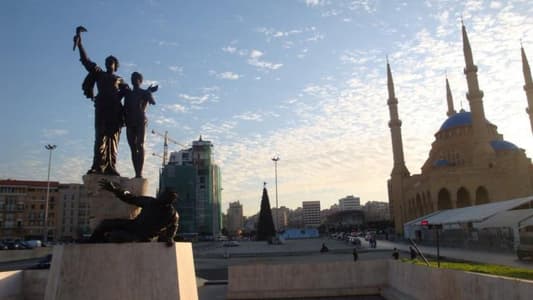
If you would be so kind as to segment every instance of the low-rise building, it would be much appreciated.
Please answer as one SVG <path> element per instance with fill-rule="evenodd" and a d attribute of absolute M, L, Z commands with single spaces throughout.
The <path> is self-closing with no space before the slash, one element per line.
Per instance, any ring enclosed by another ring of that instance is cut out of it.
<path fill-rule="evenodd" d="M 59 184 L 59 196 L 58 221 L 57 225 L 58 229 L 58 239 L 68 241 L 81 239 L 88 236 L 90 234 L 89 221 L 89 216 L 90 206 L 87 195 L 87 192 L 83 184 L 70 183 L 72 184 Z"/>
<path fill-rule="evenodd" d="M 356 210 L 361 210 L 360 199 L 361 198 L 350 195 L 346 196 L 346 197 L 339 199 L 339 208 L 341 211 Z"/>
<path fill-rule="evenodd" d="M 364 205 L 363 209 L 365 216 L 366 222 L 381 221 L 385 221 L 390 220 L 389 202 L 385 202 L 373 201 L 369 201 Z"/>
<path fill-rule="evenodd" d="M 44 181 L 14 180 L 9 179 L 5 180 L 0 180 L 0 239 L 43 239 L 47 227 L 48 231 L 48 240 L 55 240 L 57 237 L 56 223 L 57 213 L 56 213 L 59 194 L 59 182 L 51 181 L 49 185 L 48 215 L 47 220 L 48 226 L 45 226 L 46 201 L 48 188 L 48 182 Z"/>

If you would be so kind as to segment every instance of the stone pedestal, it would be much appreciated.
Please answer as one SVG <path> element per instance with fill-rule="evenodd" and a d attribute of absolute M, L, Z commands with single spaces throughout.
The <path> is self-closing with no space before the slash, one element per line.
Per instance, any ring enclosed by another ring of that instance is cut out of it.
<path fill-rule="evenodd" d="M 44 299 L 49 300 L 87 300 L 126 299 L 130 300 L 167 299 L 198 300 L 198 295 L 191 243 L 177 243 L 169 248 L 163 243 L 127 243 L 125 244 L 80 244 L 55 246 Z"/>
<path fill-rule="evenodd" d="M 99 183 L 102 178 L 118 183 L 124 189 L 129 191 L 135 195 L 147 195 L 148 181 L 143 178 L 131 178 L 103 175 L 91 174 L 83 175 L 83 181 L 87 191 L 87 195 L 90 206 L 90 226 L 91 233 L 99 223 L 104 219 L 121 218 L 132 219 L 140 212 L 140 208 L 128 204 L 120 200 L 112 193 L 101 189 Z"/>

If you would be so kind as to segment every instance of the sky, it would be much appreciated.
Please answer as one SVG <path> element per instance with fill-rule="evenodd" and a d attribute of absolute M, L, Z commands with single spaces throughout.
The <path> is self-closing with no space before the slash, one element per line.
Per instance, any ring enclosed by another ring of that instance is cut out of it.
<path fill-rule="evenodd" d="M 183 145 L 189 145 L 200 136 L 214 144 L 214 157 L 222 172 L 222 211 L 227 211 L 229 202 L 241 201 L 246 216 L 259 212 L 263 182 L 267 182 L 271 206 L 275 206 L 274 156 L 278 156 L 278 205 L 295 209 L 304 201 L 320 200 L 322 208 L 327 208 L 346 195 L 360 196 L 361 201 L 387 201 L 387 181 L 393 166 L 387 102 L 386 61 L 388 57 L 392 70 L 399 107 L 406 165 L 412 174 L 418 174 L 427 157 L 436 132 L 446 119 L 445 77 L 447 73 L 457 110 L 463 108 L 468 111 L 461 36 L 461 18 L 467 29 L 482 91 L 486 117 L 507 140 L 524 149 L 530 158 L 533 148 L 520 57 L 520 42 L 533 62 L 533 6 L 530 1 L 460 1 L 328 0 L 260 1 L 55 1 L 20 0 L 0 2 L 0 61 L 5 71 L 0 73 L 2 84 L 0 122 L 0 179 L 46 180 L 49 154 L 43 145 L 55 143 L 50 179 L 64 183 L 79 183 L 91 165 L 94 134 L 94 107 L 82 94 L 81 83 L 86 73 L 72 49 L 72 39 L 76 26 L 84 25 L 83 41 L 89 57 L 102 67 L 106 56 L 112 54 L 120 60 L 118 74 L 128 81 L 133 71 L 144 74 L 144 86 L 159 84 L 159 90 L 154 94 L 157 105 L 149 107 L 144 175 L 149 181 L 151 195 L 155 194 L 161 160 L 163 145 L 163 139 L 149 131 L 168 132 L 169 137 Z M 119 146 L 118 172 L 127 177 L 134 176 L 124 129 Z M 170 143 L 169 151 L 179 151 L 183 146 Z"/>

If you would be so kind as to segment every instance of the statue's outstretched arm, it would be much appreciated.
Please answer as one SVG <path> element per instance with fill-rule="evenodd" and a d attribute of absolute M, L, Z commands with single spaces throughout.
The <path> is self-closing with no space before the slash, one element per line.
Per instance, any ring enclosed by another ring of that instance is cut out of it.
<path fill-rule="evenodd" d="M 175 213 L 171 222 L 167 227 L 160 232 L 158 239 L 159 242 L 166 242 L 167 247 L 168 246 L 172 246 L 174 243 L 174 237 L 176 234 L 178 227 L 178 222 L 179 218 L 177 213 Z"/>
<path fill-rule="evenodd" d="M 99 182 L 101 188 L 110 192 L 111 192 L 118 198 L 126 203 L 138 206 L 142 206 L 137 200 L 136 202 L 136 197 L 129 192 L 121 188 L 119 184 L 113 182 L 106 179 L 101 179 Z"/>
<path fill-rule="evenodd" d="M 79 50 L 80 60 L 83 65 L 89 72 L 93 70 L 96 66 L 96 64 L 90 60 L 86 52 L 82 43 L 81 35 L 78 35 L 74 36 L 74 42 L 77 46 L 78 50 Z"/>

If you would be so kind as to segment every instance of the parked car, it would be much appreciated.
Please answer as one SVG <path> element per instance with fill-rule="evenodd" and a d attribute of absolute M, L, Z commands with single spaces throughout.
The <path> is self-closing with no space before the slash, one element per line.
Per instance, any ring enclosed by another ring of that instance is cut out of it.
<path fill-rule="evenodd" d="M 8 240 L 3 243 L 7 246 L 8 250 L 15 250 L 30 249 L 26 246 L 22 243 L 22 242 L 14 240 Z"/>
<path fill-rule="evenodd" d="M 19 242 L 28 248 L 31 249 L 38 248 L 42 247 L 42 242 L 39 240 L 27 240 L 29 241 L 25 241 Z"/>
<path fill-rule="evenodd" d="M 240 243 L 236 241 L 227 241 L 223 243 L 223 247 L 235 247 L 240 246 Z"/>
<path fill-rule="evenodd" d="M 0 242 L 0 250 L 8 250 L 8 246 L 6 245 L 2 242 Z"/>

